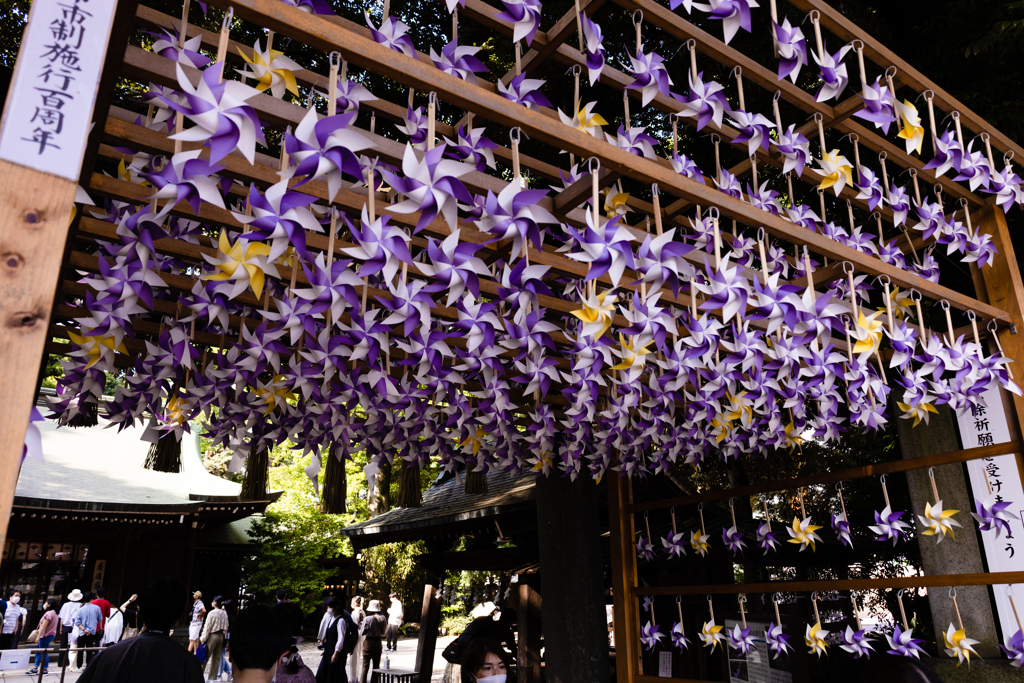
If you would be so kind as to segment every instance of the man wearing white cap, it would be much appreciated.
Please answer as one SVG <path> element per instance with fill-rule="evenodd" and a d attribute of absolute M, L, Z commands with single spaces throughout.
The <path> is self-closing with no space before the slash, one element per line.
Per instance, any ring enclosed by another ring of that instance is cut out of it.
<path fill-rule="evenodd" d="M 80 589 L 76 588 L 68 594 L 66 602 L 62 605 L 58 616 L 59 618 L 58 632 L 60 637 L 61 647 L 60 660 L 59 667 L 65 667 L 66 652 L 69 647 L 70 643 L 69 639 L 75 631 L 74 627 L 75 619 L 79 610 L 82 607 L 81 602 L 83 595 Z"/>
<path fill-rule="evenodd" d="M 202 593 L 199 591 L 195 591 L 192 596 L 194 601 L 191 609 L 189 629 L 189 640 L 188 651 L 194 653 L 197 649 L 206 611 L 205 605 L 202 601 Z"/>

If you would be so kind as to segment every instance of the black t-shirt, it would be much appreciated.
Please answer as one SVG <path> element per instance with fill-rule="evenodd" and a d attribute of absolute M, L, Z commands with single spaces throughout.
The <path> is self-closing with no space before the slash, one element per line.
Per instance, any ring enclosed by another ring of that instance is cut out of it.
<path fill-rule="evenodd" d="M 463 650 L 474 640 L 478 638 L 488 638 L 508 645 L 511 650 L 515 650 L 515 636 L 511 627 L 505 623 L 496 621 L 489 616 L 475 618 L 458 638 Z"/>
<path fill-rule="evenodd" d="M 144 632 L 138 637 L 122 641 L 95 655 L 82 675 L 77 679 L 82 683 L 204 683 L 203 670 L 198 658 L 163 634 Z"/>

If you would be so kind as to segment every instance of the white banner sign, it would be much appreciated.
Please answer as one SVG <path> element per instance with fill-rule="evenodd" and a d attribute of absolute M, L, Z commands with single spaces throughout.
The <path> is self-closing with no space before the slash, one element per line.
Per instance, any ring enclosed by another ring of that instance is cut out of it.
<path fill-rule="evenodd" d="M 788 669 L 788 658 L 783 656 L 773 660 L 764 636 L 769 624 L 749 620 L 747 624 L 754 641 L 754 647 L 746 656 L 722 643 L 729 653 L 730 683 L 792 683 L 792 675 Z M 731 632 L 741 622 L 727 618 L 724 622 L 725 631 Z"/>
<path fill-rule="evenodd" d="M 100 78 L 110 36 L 116 0 L 33 0 L 0 127 L 0 158 L 77 182 L 86 146 Z"/>
<path fill-rule="evenodd" d="M 1010 524 L 1011 532 L 1002 534 L 997 538 L 996 530 L 980 532 L 989 572 L 1024 571 L 1024 532 L 1021 525 L 1021 513 L 1024 508 L 1024 492 L 1014 455 L 996 456 L 967 462 L 973 496 L 976 501 L 989 497 L 988 482 L 992 486 L 997 502 L 1008 501 L 1013 504 L 1006 510 L 1014 517 Z M 957 417 L 964 449 L 1009 442 L 1011 440 L 1007 419 L 999 389 L 990 389 L 982 395 L 987 406 Z M 1004 640 L 1016 632 L 1018 628 L 1004 585 L 995 585 L 993 590 L 997 613 Z"/>

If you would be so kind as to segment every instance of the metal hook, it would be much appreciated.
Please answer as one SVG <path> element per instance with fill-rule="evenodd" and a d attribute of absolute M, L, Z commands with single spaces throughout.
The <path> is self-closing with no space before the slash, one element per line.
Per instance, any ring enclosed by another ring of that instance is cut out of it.
<path fill-rule="evenodd" d="M 776 603 L 780 602 L 781 595 L 782 594 L 777 592 L 772 594 L 772 601 Z"/>
<path fill-rule="evenodd" d="M 811 593 L 811 601 L 814 602 L 818 601 L 818 591 L 815 591 Z"/>
<path fill-rule="evenodd" d="M 897 591 L 897 597 L 901 598 L 905 593 L 906 591 L 906 589 L 902 588 Z"/>
<path fill-rule="evenodd" d="M 685 46 L 691 51 L 696 49 L 696 40 L 691 38 L 686 41 Z"/>
<path fill-rule="evenodd" d="M 972 321 L 976 320 L 976 315 L 974 311 L 969 309 L 966 313 L 967 316 L 970 321 Z"/>
<path fill-rule="evenodd" d="M 928 470 L 928 476 L 931 478 L 935 477 L 934 476 L 934 467 L 929 467 Z"/>
<path fill-rule="evenodd" d="M 330 53 L 329 58 L 329 65 L 333 66 L 336 64 L 340 64 L 341 60 L 341 55 L 339 51 L 335 51 Z"/>
<path fill-rule="evenodd" d="M 780 100 L 781 96 L 781 90 L 777 90 L 773 96 L 773 102 L 777 102 Z"/>
<path fill-rule="evenodd" d="M 521 141 L 521 127 L 513 127 L 510 131 L 510 141 L 517 144 Z"/>
<path fill-rule="evenodd" d="M 864 47 L 863 41 L 859 39 L 854 39 L 856 40 L 851 41 L 850 45 L 852 46 L 855 51 L 859 52 L 863 51 Z M 857 45 L 859 42 L 860 46 L 858 48 Z"/>
<path fill-rule="evenodd" d="M 895 75 L 899 72 L 895 66 L 891 66 L 886 69 L 884 76 L 888 79 L 888 78 L 895 77 Z"/>
<path fill-rule="evenodd" d="M 986 329 L 994 334 L 998 332 L 998 324 L 995 319 L 991 319 L 986 325 Z"/>
<path fill-rule="evenodd" d="M 891 282 L 890 278 L 886 275 L 882 275 L 876 277 L 876 282 L 884 286 L 888 286 Z"/>
<path fill-rule="evenodd" d="M 949 310 L 950 306 L 948 300 L 942 299 L 939 303 L 942 310 Z"/>
<path fill-rule="evenodd" d="M 819 112 L 815 112 L 811 118 L 817 123 L 819 123 L 823 122 L 823 115 Z"/>
<path fill-rule="evenodd" d="M 737 599 L 739 603 L 744 603 L 748 601 L 747 598 L 746 594 L 738 594 Z"/>
<path fill-rule="evenodd" d="M 1006 592 L 1007 596 L 1012 596 L 1013 594 L 1013 586 L 1014 585 L 1011 584 L 1007 585 Z"/>
<path fill-rule="evenodd" d="M 720 213 L 718 207 L 712 206 L 707 209 L 705 213 L 709 216 L 717 219 L 720 218 Z"/>
<path fill-rule="evenodd" d="M 742 67 L 736 64 L 730 72 L 729 77 L 732 78 L 736 77 L 737 75 L 742 76 Z"/>
<path fill-rule="evenodd" d="M 921 293 L 917 290 L 913 288 L 909 290 L 908 295 L 912 302 L 916 304 L 921 301 L 923 297 L 922 297 Z"/>
<path fill-rule="evenodd" d="M 888 475 L 882 474 L 880 477 L 880 483 L 884 484 L 886 480 L 886 476 Z"/>
<path fill-rule="evenodd" d="M 428 102 L 434 103 L 435 107 L 439 104 L 439 102 L 435 91 L 430 91 L 428 95 Z"/>
<path fill-rule="evenodd" d="M 813 10 L 809 12 L 801 22 L 801 25 L 807 21 L 807 19 L 811 19 L 812 23 L 815 22 L 820 21 L 820 12 L 817 10 Z"/>
<path fill-rule="evenodd" d="M 682 597 L 680 596 L 676 596 L 675 600 L 677 604 L 681 604 L 682 602 Z"/>
<path fill-rule="evenodd" d="M 645 520 L 649 518 L 649 511 L 645 511 L 644 514 L 644 518 Z"/>
<path fill-rule="evenodd" d="M 720 144 L 721 140 L 721 137 L 716 133 L 714 133 L 709 136 L 714 144 L 716 145 Z"/>
<path fill-rule="evenodd" d="M 937 182 L 933 187 L 933 192 L 936 196 L 941 202 L 941 196 L 944 190 L 944 188 L 941 182 Z"/>
<path fill-rule="evenodd" d="M 234 11 L 233 7 L 229 7 L 222 20 L 222 29 L 228 28 L 233 20 Z"/>
<path fill-rule="evenodd" d="M 957 594 L 956 592 L 956 588 L 955 587 L 951 587 L 948 593 L 948 594 L 951 599 L 955 599 Z"/>
<path fill-rule="evenodd" d="M 574 65 L 565 73 L 568 75 L 578 76 L 581 72 L 581 67 L 578 65 Z"/>
<path fill-rule="evenodd" d="M 925 90 L 922 94 L 924 97 L 926 101 L 930 101 L 934 100 L 935 95 L 934 91 L 930 90 Z"/>
<path fill-rule="evenodd" d="M 763 227 L 759 227 L 758 229 L 757 236 L 757 241 L 760 242 L 764 240 L 765 236 L 765 231 Z"/>
<path fill-rule="evenodd" d="M 702 511 L 703 509 L 703 502 L 700 502 L 697 507 L 698 511 Z"/>
<path fill-rule="evenodd" d="M 843 272 L 850 276 L 854 271 L 854 267 L 852 263 L 848 261 L 844 261 L 842 264 L 842 268 Z"/>
<path fill-rule="evenodd" d="M 841 481 L 836 484 L 836 486 L 837 490 L 841 492 L 843 491 L 843 483 L 845 483 Z"/>
<path fill-rule="evenodd" d="M 1004 165 L 1009 165 L 1010 161 L 1014 158 L 1015 154 L 1013 150 L 1009 150 L 1004 156 Z"/>
<path fill-rule="evenodd" d="M 596 157 L 591 157 L 587 159 L 588 169 L 591 174 L 599 172 L 601 167 L 600 160 Z M 596 169 L 594 164 L 596 163 Z"/>

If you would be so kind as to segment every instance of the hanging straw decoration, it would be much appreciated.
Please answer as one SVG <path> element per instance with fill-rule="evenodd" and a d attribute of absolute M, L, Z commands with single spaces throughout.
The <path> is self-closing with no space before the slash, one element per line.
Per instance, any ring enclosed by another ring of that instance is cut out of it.
<path fill-rule="evenodd" d="M 934 474 L 934 468 L 930 466 L 928 473 L 935 501 L 934 505 L 926 504 L 925 515 L 918 515 L 919 522 L 925 527 L 921 533 L 928 536 L 936 536 L 938 544 L 944 539 L 947 533 L 955 540 L 952 527 L 962 527 L 959 523 L 951 517 L 959 512 L 957 509 L 943 510 L 942 500 L 940 499 Z"/>
<path fill-rule="evenodd" d="M 970 654 L 979 655 L 972 647 L 980 642 L 966 636 L 962 618 L 958 606 L 955 586 L 949 590 L 949 596 L 953 603 L 958 629 L 951 622 L 943 636 L 947 655 L 958 658 L 958 667 L 966 661 L 970 667 Z"/>
<path fill-rule="evenodd" d="M 818 593 L 814 592 L 811 596 L 812 605 L 814 610 L 815 622 L 814 626 L 807 624 L 805 635 L 805 643 L 809 648 L 808 653 L 820 656 L 827 653 L 827 644 L 825 639 L 830 632 L 822 629 L 820 616 L 817 604 L 818 598 Z"/>
<path fill-rule="evenodd" d="M 703 558 L 710 549 L 708 542 L 710 536 L 705 533 L 705 526 L 703 512 L 703 503 L 698 504 L 698 510 L 700 518 L 700 530 L 692 532 L 690 543 L 693 550 L 699 553 Z"/>
<path fill-rule="evenodd" d="M 788 641 L 792 637 L 782 632 L 781 618 L 779 610 L 779 593 L 774 593 L 772 598 L 775 616 L 775 621 L 770 623 L 765 633 L 765 637 L 769 648 L 774 654 L 773 659 L 777 659 L 780 655 L 785 654 L 788 656 L 792 649 Z"/>
<path fill-rule="evenodd" d="M 723 626 L 716 624 L 713 607 L 712 598 L 709 594 L 707 598 L 710 620 L 704 623 L 699 637 L 704 645 L 714 651 L 724 638 L 722 632 Z"/>

